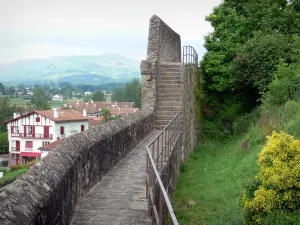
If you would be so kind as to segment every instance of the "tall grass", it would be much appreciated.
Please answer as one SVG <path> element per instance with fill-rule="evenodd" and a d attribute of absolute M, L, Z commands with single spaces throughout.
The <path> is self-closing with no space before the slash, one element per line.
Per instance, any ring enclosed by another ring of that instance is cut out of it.
<path fill-rule="evenodd" d="M 261 131 L 258 126 L 253 126 L 246 135 L 226 143 L 220 142 L 216 142 L 205 144 L 199 144 L 197 151 L 190 157 L 190 159 L 181 166 L 181 175 L 178 182 L 177 188 L 172 200 L 174 208 L 180 224 L 208 224 L 213 225 L 226 224 L 233 225 L 242 224 L 243 218 L 243 209 L 240 202 L 245 186 L 252 182 L 258 170 L 257 162 L 257 153 L 261 150 L 264 139 Z M 247 139 L 250 143 L 250 148 L 247 152 L 241 148 L 241 143 Z"/>

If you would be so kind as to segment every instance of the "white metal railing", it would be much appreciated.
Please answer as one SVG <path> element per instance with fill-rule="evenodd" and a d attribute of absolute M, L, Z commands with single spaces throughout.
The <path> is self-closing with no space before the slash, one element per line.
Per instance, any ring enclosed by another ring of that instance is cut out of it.
<path fill-rule="evenodd" d="M 181 152 L 172 152 L 177 149 L 181 149 L 182 125 L 182 112 L 179 112 L 170 122 L 158 135 L 147 147 L 147 164 L 146 193 L 148 201 L 148 210 L 149 216 L 151 216 L 154 223 L 158 225 L 163 225 L 168 215 L 170 219 L 171 224 L 175 225 L 179 225 L 177 219 L 173 210 L 171 202 L 169 198 L 168 188 L 164 187 L 160 174 L 167 163 L 171 155 L 175 153 L 177 160 L 181 160 Z M 156 195 L 159 188 L 159 194 L 157 197 Z M 169 211 L 167 216 L 166 211 Z"/>

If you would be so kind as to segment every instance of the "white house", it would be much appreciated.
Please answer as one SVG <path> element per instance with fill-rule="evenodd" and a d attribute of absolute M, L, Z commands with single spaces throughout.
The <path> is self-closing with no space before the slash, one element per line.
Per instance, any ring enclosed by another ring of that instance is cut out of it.
<path fill-rule="evenodd" d="M 56 95 L 55 94 L 52 98 L 52 101 L 63 101 L 64 100 L 63 95 L 59 94 Z"/>
<path fill-rule="evenodd" d="M 39 148 L 46 145 L 81 131 L 88 129 L 88 119 L 79 112 L 73 109 L 61 110 L 54 109 L 52 110 L 37 110 L 21 115 L 14 112 L 14 118 L 6 122 L 8 131 L 9 151 L 11 157 L 16 160 L 16 164 L 23 164 L 33 160 L 40 159 L 46 156 L 49 152 L 41 152 Z"/>

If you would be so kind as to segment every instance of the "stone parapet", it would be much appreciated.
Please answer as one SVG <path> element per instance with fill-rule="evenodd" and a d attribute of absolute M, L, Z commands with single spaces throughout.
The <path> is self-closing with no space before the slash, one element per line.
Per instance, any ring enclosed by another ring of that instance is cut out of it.
<path fill-rule="evenodd" d="M 149 107 L 145 107 L 138 112 L 87 130 L 87 131 L 75 134 L 67 138 L 40 162 L 30 168 L 28 172 L 20 177 L 0 193 L 0 225 L 29 225 L 33 224 L 46 225 L 56 225 L 69 224 L 72 217 L 79 198 L 84 195 L 109 171 L 122 159 L 142 140 L 154 129 L 154 125 L 155 119 L 153 110 Z"/>

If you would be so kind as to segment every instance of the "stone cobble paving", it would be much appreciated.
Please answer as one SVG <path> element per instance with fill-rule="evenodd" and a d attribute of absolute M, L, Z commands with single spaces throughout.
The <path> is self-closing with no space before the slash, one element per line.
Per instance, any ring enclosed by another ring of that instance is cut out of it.
<path fill-rule="evenodd" d="M 152 224 L 147 212 L 146 185 L 145 186 L 146 164 L 146 147 L 156 136 L 159 132 L 158 130 L 154 130 L 113 169 L 80 200 L 72 220 L 71 225 L 133 225 Z"/>

